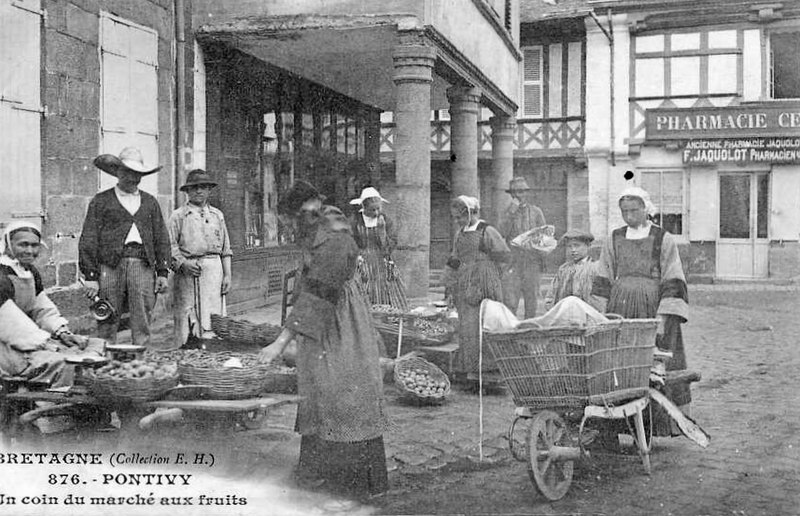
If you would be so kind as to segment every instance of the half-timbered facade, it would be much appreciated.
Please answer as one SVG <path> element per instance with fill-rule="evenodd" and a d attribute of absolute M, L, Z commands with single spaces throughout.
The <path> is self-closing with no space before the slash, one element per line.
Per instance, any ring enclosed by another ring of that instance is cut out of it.
<path fill-rule="evenodd" d="M 800 117 L 800 6 L 798 2 L 771 3 L 688 1 L 590 2 L 596 19 L 587 19 L 588 84 L 587 147 L 592 231 L 604 235 L 621 222 L 615 199 L 626 184 L 625 171 L 634 172 L 633 182 L 650 191 L 657 209 L 656 220 L 678 237 L 690 278 L 789 278 L 800 274 L 798 239 L 800 227 L 800 142 L 798 128 Z"/>

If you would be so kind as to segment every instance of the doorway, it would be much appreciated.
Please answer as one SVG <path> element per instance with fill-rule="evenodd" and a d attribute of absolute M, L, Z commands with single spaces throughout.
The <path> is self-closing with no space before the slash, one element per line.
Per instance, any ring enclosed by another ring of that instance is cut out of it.
<path fill-rule="evenodd" d="M 719 177 L 719 237 L 717 245 L 717 276 L 721 278 L 741 279 L 764 278 L 768 276 L 768 257 L 769 245 L 768 232 L 769 210 L 769 174 L 766 172 L 722 173 Z"/>

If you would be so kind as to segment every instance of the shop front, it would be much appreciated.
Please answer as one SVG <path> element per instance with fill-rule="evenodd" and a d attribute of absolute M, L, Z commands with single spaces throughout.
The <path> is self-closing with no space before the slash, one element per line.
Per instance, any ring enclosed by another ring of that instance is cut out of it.
<path fill-rule="evenodd" d="M 632 161 L 635 167 L 635 181 L 650 192 L 658 210 L 655 218 L 683 244 L 684 265 L 690 278 L 745 279 L 788 279 L 800 274 L 800 202 L 800 102 L 770 102 L 717 107 L 648 110 L 646 116 L 646 140 Z"/>

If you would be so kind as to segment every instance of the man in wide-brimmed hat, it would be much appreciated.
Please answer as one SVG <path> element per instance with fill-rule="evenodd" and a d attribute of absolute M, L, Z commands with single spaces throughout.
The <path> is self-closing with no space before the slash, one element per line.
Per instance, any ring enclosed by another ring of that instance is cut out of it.
<path fill-rule="evenodd" d="M 605 306 L 603 300 L 591 294 L 594 279 L 598 272 L 597 262 L 591 260 L 589 256 L 590 247 L 595 237 L 587 231 L 575 229 L 570 229 L 560 238 L 560 244 L 565 248 L 567 261 L 559 267 L 553 279 L 550 292 L 546 301 L 546 307 L 549 308 L 568 296 L 576 296 L 602 312 Z"/>
<path fill-rule="evenodd" d="M 172 267 L 175 272 L 174 283 L 174 324 L 175 346 L 179 347 L 185 344 L 189 335 L 200 338 L 212 337 L 210 321 L 212 313 L 223 314 L 223 296 L 229 291 L 231 279 L 231 247 L 223 212 L 207 203 L 211 192 L 218 184 L 206 170 L 196 169 L 188 172 L 185 183 L 179 189 L 187 195 L 187 203 L 173 212 L 168 223 L 171 242 Z"/>
<path fill-rule="evenodd" d="M 536 315 L 541 273 L 543 265 L 543 254 L 539 251 L 511 246 L 512 255 L 511 266 L 505 273 L 503 279 L 504 302 L 510 309 L 516 313 L 520 298 L 524 298 L 525 318 L 531 318 Z M 509 187 L 506 191 L 515 201 L 506 212 L 502 220 L 501 231 L 509 244 L 517 236 L 525 232 L 546 225 L 545 218 L 541 209 L 530 202 L 530 195 L 531 189 L 523 177 L 515 177 L 510 180 Z"/>
<path fill-rule="evenodd" d="M 93 300 L 97 296 L 111 303 L 117 314 L 128 311 L 133 344 L 146 346 L 150 339 L 150 318 L 157 294 L 167 291 L 170 249 L 169 235 L 157 200 L 151 195 L 137 188 L 142 177 L 157 172 L 161 167 L 145 166 L 141 151 L 133 146 L 122 150 L 119 155 L 105 154 L 98 156 L 94 161 L 95 166 L 118 179 L 117 185 L 98 194 L 90 201 L 79 242 L 79 266 L 84 278 L 88 297 Z M 119 322 L 118 316 L 98 322 L 98 336 L 115 343 Z"/>

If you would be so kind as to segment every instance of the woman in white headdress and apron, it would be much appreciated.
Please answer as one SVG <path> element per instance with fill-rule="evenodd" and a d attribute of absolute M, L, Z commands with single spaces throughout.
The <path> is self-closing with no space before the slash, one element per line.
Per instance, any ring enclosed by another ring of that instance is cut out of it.
<path fill-rule="evenodd" d="M 353 218 L 352 225 L 353 236 L 361 252 L 359 266 L 361 279 L 359 286 L 372 305 L 388 305 L 406 311 L 408 307 L 403 280 L 392 258 L 392 252 L 396 245 L 396 236 L 392 222 L 383 212 L 383 204 L 387 202 L 374 187 L 368 187 L 363 189 L 360 197 L 352 200 L 350 204 L 362 206 L 360 210 Z"/>
<path fill-rule="evenodd" d="M 511 253 L 502 236 L 495 228 L 479 218 L 480 205 L 476 198 L 467 196 L 460 196 L 450 202 L 451 215 L 459 228 L 454 240 L 453 251 L 447 263 L 446 282 L 459 316 L 458 326 L 459 350 L 456 366 L 457 381 L 472 380 L 477 378 L 479 359 L 479 316 L 481 301 L 487 299 L 502 301 L 503 293 L 500 277 L 501 266 L 510 260 Z M 485 371 L 494 367 L 485 352 L 483 362 Z"/>
<path fill-rule="evenodd" d="M 637 187 L 630 187 L 623 191 L 619 199 L 619 207 L 626 226 L 615 229 L 602 250 L 599 265 L 599 270 L 593 285 L 592 294 L 607 300 L 606 312 L 619 314 L 625 318 L 659 318 L 657 342 L 659 348 L 673 353 L 673 357 L 666 363 L 666 370 L 682 370 L 687 368 L 686 358 L 680 325 L 688 320 L 688 291 L 675 237 L 648 219 L 655 211 L 647 191 Z M 688 416 L 691 399 L 689 384 L 667 387 L 665 395 Z M 670 419 L 655 417 L 654 435 L 679 435 L 679 431 L 671 424 Z"/>
<path fill-rule="evenodd" d="M 33 263 L 38 256 L 41 246 L 41 231 L 37 225 L 23 221 L 16 221 L 7 225 L 3 239 L 3 251 L 0 257 L 0 374 L 7 376 L 16 376 L 57 386 L 72 384 L 73 368 L 66 366 L 64 359 L 67 354 L 79 352 L 102 354 L 102 341 L 72 334 L 66 320 L 44 291 L 41 275 Z"/>

